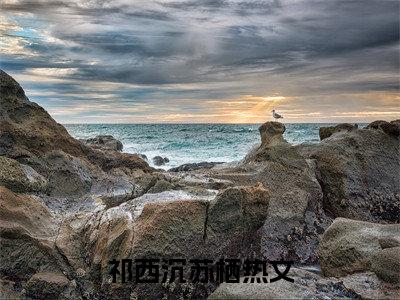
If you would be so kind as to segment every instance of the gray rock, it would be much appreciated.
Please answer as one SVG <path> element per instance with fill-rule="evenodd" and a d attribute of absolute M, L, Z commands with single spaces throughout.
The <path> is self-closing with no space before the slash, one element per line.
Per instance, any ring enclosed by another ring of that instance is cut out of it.
<path fill-rule="evenodd" d="M 191 163 L 180 165 L 180 166 L 169 169 L 168 171 L 173 172 L 192 171 L 202 169 L 209 169 L 219 164 L 223 164 L 223 162 L 201 162 L 199 163 Z"/>
<path fill-rule="evenodd" d="M 169 159 L 166 157 L 156 156 L 154 157 L 153 158 L 153 162 L 156 166 L 160 166 L 165 164 L 169 162 Z"/>
<path fill-rule="evenodd" d="M 226 169 L 211 170 L 211 176 L 231 181 L 234 185 L 253 184 L 260 182 L 269 190 L 271 195 L 267 215 L 260 233 L 261 237 L 260 246 L 263 257 L 269 260 L 291 260 L 305 262 L 317 262 L 317 257 L 316 253 L 320 235 L 329 224 L 331 220 L 324 213 L 322 205 L 322 191 L 315 173 L 315 163 L 303 157 L 297 147 L 292 146 L 283 140 L 282 134 L 284 130 L 284 125 L 279 125 L 275 122 L 267 122 L 261 132 L 264 136 L 262 144 L 248 155 L 240 166 Z"/>
<path fill-rule="evenodd" d="M 155 185 L 148 190 L 148 193 L 159 193 L 170 190 L 174 189 L 174 185 L 170 182 L 163 179 L 156 181 Z"/>
<path fill-rule="evenodd" d="M 21 164 L 17 161 L 13 159 L 8 158 L 4 156 L 0 156 L 0 184 L 16 192 L 24 192 L 41 191 L 45 191 L 48 183 L 46 179 L 29 166 Z"/>
<path fill-rule="evenodd" d="M 397 222 L 400 214 L 400 163 L 399 155 L 400 151 L 399 139 L 391 135 L 386 134 L 378 130 L 361 129 L 338 135 L 334 135 L 319 144 L 309 147 L 307 156 L 315 160 L 318 179 L 321 185 L 324 196 L 324 209 L 334 217 L 341 217 L 376 222 L 386 221 L 391 222 Z"/>
<path fill-rule="evenodd" d="M 384 249 L 375 254 L 371 259 L 371 270 L 380 278 L 385 281 L 395 283 L 400 283 L 400 246 L 396 247 L 388 248 Z"/>
<path fill-rule="evenodd" d="M 319 129 L 319 136 L 321 141 L 331 136 L 336 133 L 341 132 L 346 132 L 353 131 L 358 129 L 358 125 L 356 124 L 343 123 L 335 126 L 321 127 Z"/>
<path fill-rule="evenodd" d="M 394 259 L 385 254 L 387 249 L 393 249 L 387 247 L 382 255 L 382 240 L 394 240 L 400 243 L 400 224 L 378 224 L 341 218 L 337 218 L 325 232 L 322 237 L 318 253 L 322 271 L 327 276 L 341 277 L 352 273 L 382 269 L 387 265 L 388 260 Z M 371 263 L 378 254 L 379 259 L 374 261 L 375 267 L 371 269 Z"/>
<path fill-rule="evenodd" d="M 209 300 L 224 299 L 313 299 L 345 299 L 356 298 L 356 294 L 350 291 L 343 285 L 341 281 L 329 278 L 324 278 L 319 275 L 300 268 L 292 267 L 287 276 L 295 281 L 291 282 L 282 279 L 275 282 L 261 283 L 243 283 L 245 277 L 241 277 L 240 283 L 222 283 L 208 298 Z M 275 278 L 276 274 L 271 267 L 268 271 L 267 279 Z M 257 277 L 262 277 L 262 273 L 258 273 Z"/>
<path fill-rule="evenodd" d="M 400 135 L 400 119 L 389 122 L 381 120 L 378 120 L 371 123 L 365 128 L 369 129 L 373 129 L 382 131 L 387 134 L 397 137 L 399 137 Z"/>
<path fill-rule="evenodd" d="M 123 144 L 112 136 L 110 135 L 99 135 L 95 137 L 87 139 L 81 140 L 83 142 L 87 145 L 101 150 L 107 150 L 122 151 L 123 149 Z"/>

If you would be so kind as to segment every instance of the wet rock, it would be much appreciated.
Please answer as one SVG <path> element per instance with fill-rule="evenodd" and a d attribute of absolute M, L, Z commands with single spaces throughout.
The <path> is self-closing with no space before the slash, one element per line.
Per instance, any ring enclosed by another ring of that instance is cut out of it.
<path fill-rule="evenodd" d="M 106 150 L 121 151 L 123 150 L 123 144 L 118 140 L 111 135 L 99 135 L 95 137 L 87 139 L 81 140 L 83 142 L 87 145 L 94 148 L 102 150 Z"/>
<path fill-rule="evenodd" d="M 8 158 L 4 156 L 0 156 L 0 184 L 16 192 L 25 192 L 42 191 L 46 190 L 47 184 L 48 183 L 46 179 L 29 166 L 21 164 L 17 161 L 13 159 Z"/>
<path fill-rule="evenodd" d="M 392 250 L 381 253 L 382 249 L 380 241 L 383 239 L 390 239 L 400 242 L 400 224 L 378 224 L 341 218 L 337 218 L 325 232 L 322 237 L 319 249 L 319 257 L 323 273 L 327 276 L 341 277 L 355 272 L 372 271 L 371 263 L 376 254 L 381 259 L 375 260 L 374 269 L 379 270 L 385 266 L 391 260 L 397 256 L 390 256 Z M 386 248 L 390 250 L 395 248 Z"/>
<path fill-rule="evenodd" d="M 353 131 L 358 129 L 358 125 L 356 124 L 343 123 L 335 126 L 321 127 L 319 129 L 319 136 L 321 141 L 339 132 L 346 132 Z"/>
<path fill-rule="evenodd" d="M 400 135 L 400 120 L 396 120 L 389 122 L 381 120 L 377 120 L 369 124 L 366 128 L 369 129 L 373 129 L 382 131 L 387 134 L 392 136 L 399 137 Z"/>
<path fill-rule="evenodd" d="M 202 169 L 209 169 L 219 164 L 223 164 L 223 162 L 201 162 L 199 163 L 191 163 L 180 165 L 180 166 L 169 169 L 170 172 L 174 172 L 191 171 Z"/>
<path fill-rule="evenodd" d="M 144 171 L 149 172 L 153 171 L 153 169 L 149 167 L 148 163 L 143 160 L 139 155 L 135 154 L 124 153 L 112 151 L 98 151 L 88 155 L 90 162 L 101 167 L 105 172 L 107 172 L 113 169 L 122 168 L 126 168 L 132 170 L 139 169 Z"/>
<path fill-rule="evenodd" d="M 136 154 L 143 159 L 143 160 L 148 161 L 148 157 L 144 154 L 138 153 Z"/>
<path fill-rule="evenodd" d="M 334 217 L 341 217 L 376 222 L 398 222 L 398 217 L 400 213 L 400 173 L 400 162 L 398 154 L 400 150 L 400 144 L 398 138 L 384 133 L 378 130 L 361 129 L 339 135 L 335 135 L 312 147 L 307 157 L 315 160 L 317 178 L 321 185 L 324 197 L 323 202 L 324 210 Z"/>
<path fill-rule="evenodd" d="M 153 162 L 156 166 L 160 166 L 165 164 L 169 162 L 169 159 L 166 157 L 156 156 L 154 157 L 153 158 Z"/>

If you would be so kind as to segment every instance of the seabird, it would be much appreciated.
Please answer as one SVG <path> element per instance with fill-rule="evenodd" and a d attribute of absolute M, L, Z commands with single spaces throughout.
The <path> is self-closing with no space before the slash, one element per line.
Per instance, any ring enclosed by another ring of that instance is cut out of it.
<path fill-rule="evenodd" d="M 280 114 L 276 113 L 274 109 L 272 112 L 272 114 L 274 119 L 278 119 L 283 118 Z"/>

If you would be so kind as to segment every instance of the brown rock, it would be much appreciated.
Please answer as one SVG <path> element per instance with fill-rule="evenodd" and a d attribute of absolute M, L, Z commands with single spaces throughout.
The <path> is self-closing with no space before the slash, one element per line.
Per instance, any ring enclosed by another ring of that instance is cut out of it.
<path fill-rule="evenodd" d="M 39 156 L 50 150 L 62 150 L 67 153 L 74 156 L 85 156 L 86 150 L 79 141 L 72 138 L 63 126 L 59 124 L 41 107 L 35 103 L 29 101 L 20 85 L 11 77 L 0 69 L 0 155 L 5 155 L 12 158 L 19 158 L 33 156 Z"/>
<path fill-rule="evenodd" d="M 52 214 L 48 209 L 38 198 L 26 195 L 16 194 L 4 187 L 0 187 L 0 241 L 1 245 L 0 258 L 0 271 L 3 276 L 9 276 L 13 278 L 27 278 L 35 272 L 42 270 L 50 270 L 55 271 L 59 270 L 59 265 L 56 259 L 53 245 L 57 229 L 57 224 Z"/>

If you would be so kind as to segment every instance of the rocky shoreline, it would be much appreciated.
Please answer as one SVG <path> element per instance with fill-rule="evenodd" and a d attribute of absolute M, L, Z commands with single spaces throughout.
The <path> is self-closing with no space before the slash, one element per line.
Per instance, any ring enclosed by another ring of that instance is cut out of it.
<path fill-rule="evenodd" d="M 0 236 L 1 240 L 0 269 L 0 297 L 8 299 L 189 299 L 193 298 L 226 299 L 286 299 L 290 298 L 325 299 L 349 298 L 360 299 L 395 299 L 399 297 L 400 259 L 400 167 L 399 150 L 400 119 L 391 122 L 375 121 L 362 130 L 351 124 L 320 129 L 321 142 L 314 145 L 291 145 L 282 138 L 286 129 L 283 123 L 267 122 L 260 127 L 261 143 L 238 164 L 202 163 L 182 166 L 168 172 L 151 168 L 140 155 L 124 153 L 121 143 L 108 135 L 84 141 L 76 140 L 42 108 L 28 99 L 20 85 L 4 72 L 0 70 Z M 296 262 L 289 274 L 296 282 L 281 281 L 267 284 L 229 283 L 112 283 L 109 260 L 126 258 L 192 259 L 199 257 L 215 259 L 220 257 L 264 259 L 270 261 L 288 260 Z"/>

